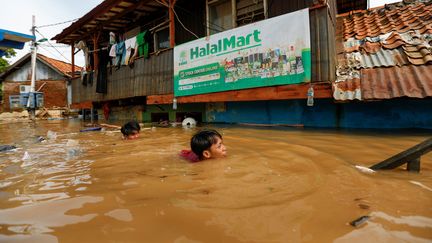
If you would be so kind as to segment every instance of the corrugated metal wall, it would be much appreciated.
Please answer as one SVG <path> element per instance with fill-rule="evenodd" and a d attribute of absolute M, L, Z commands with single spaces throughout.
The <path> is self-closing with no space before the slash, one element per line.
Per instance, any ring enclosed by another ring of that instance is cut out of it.
<path fill-rule="evenodd" d="M 312 82 L 330 82 L 335 80 L 336 51 L 335 50 L 336 4 L 334 0 L 328 0 L 328 6 L 310 10 L 311 51 L 312 57 Z M 284 0 L 268 0 L 268 14 L 269 18 L 313 6 L 313 3 L 319 1 L 309 0 L 292 0 L 288 1 Z"/>
<path fill-rule="evenodd" d="M 152 56 L 148 59 L 141 58 L 135 61 L 133 69 L 128 66 L 122 66 L 118 71 L 113 67 L 111 75 L 108 75 L 108 83 L 107 94 L 102 94 L 96 93 L 96 80 L 94 80 L 92 86 L 84 86 L 79 78 L 72 81 L 72 103 L 78 103 L 88 101 L 100 101 L 122 99 L 132 97 L 173 93 L 173 55 L 172 50 L 168 50 L 156 55 Z"/>

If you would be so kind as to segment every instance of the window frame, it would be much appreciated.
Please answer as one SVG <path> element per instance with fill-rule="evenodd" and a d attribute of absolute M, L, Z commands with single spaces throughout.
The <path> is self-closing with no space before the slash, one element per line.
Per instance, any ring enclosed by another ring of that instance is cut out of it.
<path fill-rule="evenodd" d="M 169 40 L 169 25 L 168 23 L 161 26 L 153 30 L 152 29 L 153 41 L 154 52 L 162 51 L 163 50 L 169 49 L 172 47 L 163 48 L 159 48 L 159 45 L 158 32 L 160 32 L 166 29 L 168 29 L 168 42 Z"/>
<path fill-rule="evenodd" d="M 210 31 L 211 31 L 209 24 L 210 22 L 210 8 L 212 5 L 216 5 L 218 3 L 225 2 L 226 0 L 206 0 L 206 30 L 207 36 L 211 35 Z M 238 27 L 237 22 L 237 0 L 227 0 L 230 1 L 231 3 L 231 13 L 232 29 L 233 29 Z M 263 0 L 264 19 L 268 19 L 268 6 L 267 1 L 269 0 Z"/>

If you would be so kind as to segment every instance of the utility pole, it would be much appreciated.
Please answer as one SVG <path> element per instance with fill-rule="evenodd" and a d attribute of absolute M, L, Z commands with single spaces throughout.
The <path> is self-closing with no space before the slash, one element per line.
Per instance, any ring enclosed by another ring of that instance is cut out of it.
<path fill-rule="evenodd" d="M 36 39 L 32 41 L 31 54 L 32 52 L 31 59 L 31 66 L 32 70 L 31 77 L 31 83 L 30 90 L 27 103 L 27 111 L 28 109 L 30 119 L 34 120 L 35 118 L 36 97 L 35 96 L 35 78 L 36 66 L 37 48 L 37 44 Z M 35 17 L 33 14 L 32 19 L 32 28 L 31 30 L 34 37 L 35 35 L 35 28 L 36 30 L 35 21 Z M 33 101 L 33 105 L 31 105 L 31 101 Z"/>

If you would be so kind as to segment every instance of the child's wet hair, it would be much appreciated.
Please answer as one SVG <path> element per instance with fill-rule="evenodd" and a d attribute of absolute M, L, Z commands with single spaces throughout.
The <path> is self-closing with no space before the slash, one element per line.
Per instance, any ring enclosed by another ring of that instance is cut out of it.
<path fill-rule="evenodd" d="M 124 136 L 128 136 L 140 131 L 140 126 L 138 122 L 134 121 L 129 121 L 129 122 L 125 124 L 121 127 L 121 131 Z"/>
<path fill-rule="evenodd" d="M 193 136 L 190 143 L 191 149 L 200 159 L 202 159 L 203 153 L 205 150 L 209 149 L 212 145 L 216 143 L 218 138 L 222 139 L 222 135 L 215 130 L 210 129 L 206 129 L 200 131 Z"/>

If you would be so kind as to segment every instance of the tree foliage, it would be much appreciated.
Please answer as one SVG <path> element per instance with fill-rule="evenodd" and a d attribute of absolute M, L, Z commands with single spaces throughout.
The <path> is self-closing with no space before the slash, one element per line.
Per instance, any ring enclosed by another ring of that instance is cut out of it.
<path fill-rule="evenodd" d="M 16 54 L 15 50 L 11 48 L 9 49 L 4 50 L 5 54 L 3 57 L 0 57 L 0 73 L 2 73 L 8 68 L 10 64 L 9 63 L 5 58 L 10 58 L 15 56 Z"/>

